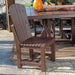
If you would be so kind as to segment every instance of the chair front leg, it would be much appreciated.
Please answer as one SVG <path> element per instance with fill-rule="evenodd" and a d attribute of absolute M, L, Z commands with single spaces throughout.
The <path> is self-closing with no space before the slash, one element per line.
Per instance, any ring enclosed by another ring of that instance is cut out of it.
<path fill-rule="evenodd" d="M 16 45 L 17 53 L 17 64 L 18 68 L 22 68 L 21 59 L 21 47 L 18 45 Z"/>
<path fill-rule="evenodd" d="M 44 72 L 46 71 L 45 59 L 45 49 L 41 49 L 41 71 Z"/>

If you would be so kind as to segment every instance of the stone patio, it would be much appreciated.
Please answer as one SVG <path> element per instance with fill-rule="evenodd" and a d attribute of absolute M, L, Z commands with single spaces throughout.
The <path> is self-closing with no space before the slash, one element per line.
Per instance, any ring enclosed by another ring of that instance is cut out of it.
<path fill-rule="evenodd" d="M 22 69 L 18 69 L 17 66 L 17 62 L 15 61 L 11 62 L 10 57 L 11 57 L 13 42 L 13 37 L 12 33 L 10 33 L 6 30 L 0 30 L 0 75 L 7 75 L 5 74 L 10 75 L 75 75 L 75 56 L 74 55 L 72 56 L 73 55 L 66 57 L 57 57 L 55 62 L 52 62 L 48 59 L 46 59 L 46 72 L 45 73 L 40 71 L 39 67 L 35 66 L 24 65 Z"/>

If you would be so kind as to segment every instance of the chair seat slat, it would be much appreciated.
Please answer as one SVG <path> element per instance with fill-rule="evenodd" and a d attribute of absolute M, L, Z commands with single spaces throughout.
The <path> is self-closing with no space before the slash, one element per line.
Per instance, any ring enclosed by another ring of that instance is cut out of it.
<path fill-rule="evenodd" d="M 38 48 L 44 47 L 49 41 L 50 43 L 50 39 L 52 42 L 52 38 L 46 37 L 48 38 L 37 37 L 34 37 L 30 38 L 26 40 L 22 43 L 21 42 L 21 46 L 26 47 L 40 47 Z M 36 40 L 35 41 L 35 39 L 36 39 Z"/>

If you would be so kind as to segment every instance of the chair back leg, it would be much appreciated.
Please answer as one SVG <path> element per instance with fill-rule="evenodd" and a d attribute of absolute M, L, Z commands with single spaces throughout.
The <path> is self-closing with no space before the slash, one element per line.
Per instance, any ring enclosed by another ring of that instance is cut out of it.
<path fill-rule="evenodd" d="M 29 57 L 30 55 L 29 61 L 32 61 L 33 59 L 33 49 L 29 49 Z"/>

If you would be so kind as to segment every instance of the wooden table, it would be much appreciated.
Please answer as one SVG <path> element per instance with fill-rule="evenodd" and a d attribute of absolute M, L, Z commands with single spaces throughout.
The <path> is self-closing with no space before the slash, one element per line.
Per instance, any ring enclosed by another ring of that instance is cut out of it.
<path fill-rule="evenodd" d="M 54 11 L 44 12 L 46 11 L 42 12 L 38 12 L 33 9 L 33 7 L 26 7 L 26 9 L 27 15 L 29 20 L 36 19 L 46 19 L 59 18 L 69 18 L 67 17 L 72 18 L 72 41 L 75 42 L 75 11 Z"/>

